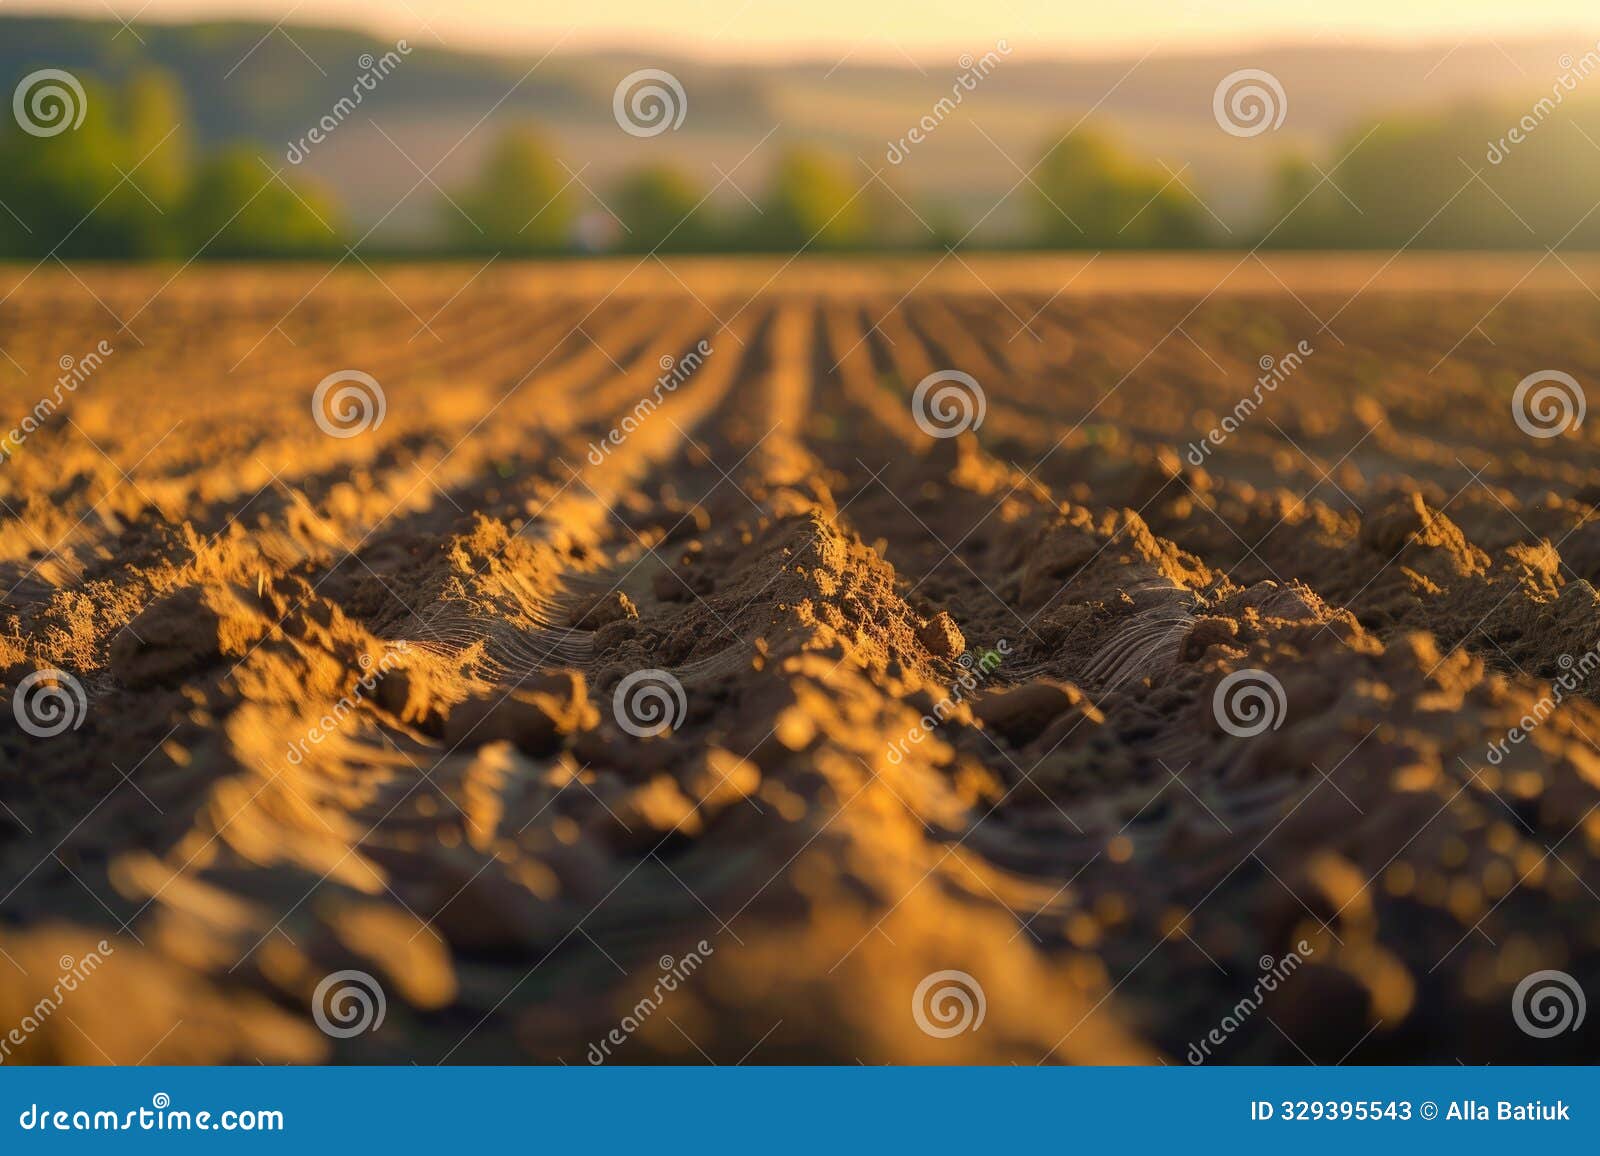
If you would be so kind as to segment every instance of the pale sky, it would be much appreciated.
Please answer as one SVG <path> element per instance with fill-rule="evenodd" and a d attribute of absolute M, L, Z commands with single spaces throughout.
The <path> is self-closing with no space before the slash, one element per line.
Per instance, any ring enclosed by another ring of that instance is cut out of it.
<path fill-rule="evenodd" d="M 1451 44 L 1464 39 L 1522 39 L 1546 33 L 1600 32 L 1595 0 L 1220 0 L 299 0 L 11 0 L 0 11 L 65 13 L 109 19 L 108 9 L 132 21 L 243 17 L 296 24 L 348 24 L 406 37 L 415 46 L 445 43 L 503 49 L 659 46 L 696 55 L 723 57 L 825 55 L 859 60 L 936 59 L 952 52 L 985 51 L 1002 36 L 1029 55 L 1143 53 L 1154 45 L 1166 52 L 1267 41 L 1440 41 Z"/>

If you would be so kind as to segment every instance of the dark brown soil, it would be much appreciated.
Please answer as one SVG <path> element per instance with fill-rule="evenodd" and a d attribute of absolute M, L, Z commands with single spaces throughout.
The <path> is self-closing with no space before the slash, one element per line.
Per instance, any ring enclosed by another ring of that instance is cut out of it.
<path fill-rule="evenodd" d="M 59 358 L 115 348 L 0 468 L 0 1036 L 102 939 L 107 962 L 9 1056 L 12 1062 L 592 1062 L 591 1046 L 628 1021 L 612 1062 L 1180 1062 L 1230 1015 L 1217 1062 L 1560 1062 L 1595 1058 L 1594 1025 L 1546 1039 L 1518 1029 L 1511 992 L 1530 972 L 1559 968 L 1600 999 L 1600 594 L 1600 439 L 1593 419 L 1557 438 L 1532 438 L 1512 418 L 1514 388 L 1540 369 L 1600 383 L 1600 302 L 1494 262 L 1296 265 L 1228 282 L 1229 265 L 1105 261 L 1063 293 L 1075 263 L 997 262 L 968 273 L 882 266 L 688 264 L 677 270 L 495 268 L 457 294 L 470 271 L 434 268 L 333 275 L 293 269 L 100 274 L 94 298 L 65 276 L 15 270 L 0 332 L 3 421 L 19 420 L 53 389 Z M 312 389 L 343 368 L 371 373 L 385 393 L 382 425 L 342 439 L 313 422 Z M 954 368 L 981 383 L 983 424 L 950 439 L 920 429 L 911 394 L 927 375 Z M 342 969 L 368 973 L 387 1002 L 383 1024 L 344 1038 L 317 1029 L 317 985 Z M 58 670 L 83 688 L 80 726 L 47 738 L 24 732 L 10 705 L 33 671 Z M 953 969 L 983 991 L 982 1025 L 947 1037 L 925 1031 L 912 999 L 924 977 Z M 1236 672 L 1265 672 L 1264 729 L 1223 725 L 1216 697 Z M 1302 340 L 1312 349 L 1218 447 L 1197 444 Z M 1301 964 L 1250 1014 L 1236 1014 L 1268 963 L 1295 952 Z M 702 340 L 710 351 L 671 389 L 658 380 Z M 659 998 L 659 980 L 694 956 L 694 971 Z"/>

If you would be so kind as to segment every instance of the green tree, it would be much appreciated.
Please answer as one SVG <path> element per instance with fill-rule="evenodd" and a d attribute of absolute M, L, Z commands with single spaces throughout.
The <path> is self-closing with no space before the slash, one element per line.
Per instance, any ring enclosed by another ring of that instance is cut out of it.
<path fill-rule="evenodd" d="M 185 198 L 182 213 L 187 251 L 213 258 L 275 257 L 312 256 L 336 250 L 339 239 L 337 208 L 329 197 L 308 185 L 276 176 L 252 149 L 234 145 L 207 159 L 199 168 Z"/>
<path fill-rule="evenodd" d="M 819 150 L 795 147 L 782 155 L 774 169 L 760 215 L 751 225 L 750 236 L 756 247 L 766 249 L 797 250 L 804 245 L 814 249 L 841 249 L 869 243 L 872 233 L 871 204 L 861 191 L 865 179 L 857 181 L 846 164 Z"/>
<path fill-rule="evenodd" d="M 86 77 L 80 79 L 84 95 L 82 123 L 50 136 L 32 136 L 8 115 L 0 123 L 0 166 L 7 175 L 0 196 L 7 210 L 1 219 L 6 255 L 39 257 L 54 250 L 64 256 L 123 256 L 123 232 L 113 214 L 99 211 L 120 180 L 118 165 L 122 158 L 111 90 Z M 63 113 L 69 123 L 74 122 L 76 102 Z"/>
<path fill-rule="evenodd" d="M 660 165 L 637 169 L 625 174 L 614 190 L 611 206 L 625 227 L 621 246 L 634 251 L 650 251 L 659 247 L 665 251 L 685 251 L 703 248 L 714 241 L 708 218 L 700 209 L 704 194 L 690 177 L 672 166 Z"/>
<path fill-rule="evenodd" d="M 119 182 L 96 213 L 104 217 L 120 239 L 116 247 L 129 257 L 149 258 L 178 256 L 183 242 L 182 202 L 192 175 L 190 137 L 186 125 L 188 116 L 181 90 L 169 75 L 153 69 L 137 73 L 123 88 L 117 114 Z"/>
<path fill-rule="evenodd" d="M 137 165 L 136 178 L 146 194 L 163 207 L 179 203 L 191 174 L 193 155 L 191 136 L 186 128 L 190 115 L 182 90 L 171 74 L 148 68 L 136 74 L 124 88 L 121 101 L 121 127 L 130 169 Z"/>
<path fill-rule="evenodd" d="M 53 251 L 65 257 L 146 258 L 173 255 L 180 245 L 180 207 L 190 175 L 189 143 L 184 102 L 176 83 L 165 73 L 151 69 L 137 74 L 118 92 L 89 76 L 78 77 L 84 99 L 71 98 L 72 107 L 83 107 L 81 124 L 70 111 L 64 123 L 74 124 L 51 136 L 33 136 L 8 117 L 0 141 L 0 166 L 6 174 L 2 198 L 10 211 L 0 219 L 0 246 L 7 255 L 42 256 Z"/>
<path fill-rule="evenodd" d="M 443 201 L 439 207 L 447 239 L 459 249 L 507 252 L 532 252 L 558 250 L 569 245 L 577 208 L 569 186 L 570 177 L 539 133 L 523 125 L 506 130 L 492 147 L 487 160 L 472 184 Z"/>
<path fill-rule="evenodd" d="M 1280 248 L 1316 248 L 1341 247 L 1337 239 L 1346 223 L 1345 206 L 1335 189 L 1325 180 L 1311 160 L 1295 155 L 1284 158 L 1278 165 L 1273 175 L 1268 198 L 1268 211 L 1271 218 L 1262 235 L 1266 243 Z"/>
<path fill-rule="evenodd" d="M 1338 159 L 1322 165 L 1326 178 L 1306 162 L 1285 167 L 1262 229 L 1270 244 L 1287 247 L 1447 248 L 1591 246 L 1600 241 L 1600 214 L 1593 213 L 1593 190 L 1600 182 L 1600 152 L 1592 144 L 1600 135 L 1600 103 L 1590 99 L 1528 107 L 1471 104 L 1421 114 L 1387 116 L 1373 127 L 1362 126 L 1333 147 Z"/>
<path fill-rule="evenodd" d="M 1045 246 L 1077 248 L 1187 248 L 1205 241 L 1204 211 L 1191 194 L 1162 169 L 1144 165 L 1125 154 L 1111 140 L 1090 130 L 1067 134 L 1047 149 L 1034 174 L 1034 195 L 1031 208 L 1035 224 L 1034 237 Z"/>

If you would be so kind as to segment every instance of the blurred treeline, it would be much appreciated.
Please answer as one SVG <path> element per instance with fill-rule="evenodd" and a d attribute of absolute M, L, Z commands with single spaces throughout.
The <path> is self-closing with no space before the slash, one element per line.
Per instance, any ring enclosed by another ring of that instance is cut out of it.
<path fill-rule="evenodd" d="M 337 207 L 328 195 L 285 176 L 280 179 L 255 149 L 240 143 L 199 155 L 183 125 L 188 122 L 181 90 L 165 73 L 148 69 L 113 87 L 79 75 L 85 97 L 82 124 L 48 137 L 30 136 L 8 117 L 0 141 L 0 256 L 42 258 L 50 254 L 109 259 L 187 259 L 199 253 L 211 258 L 313 255 L 339 249 L 342 234 Z"/>
<path fill-rule="evenodd" d="M 1040 145 L 1032 178 L 1016 195 L 1030 198 L 1026 222 L 1007 243 L 1019 249 L 1180 249 L 1264 244 L 1280 248 L 1600 248 L 1600 101 L 1572 101 L 1508 145 L 1507 134 L 1528 110 L 1484 105 L 1381 120 L 1354 128 L 1329 157 L 1285 157 L 1255 229 L 1226 231 L 1204 202 L 1205 192 L 1124 142 L 1091 127 Z M 80 127 L 49 137 L 28 136 L 9 118 L 0 132 L 0 257 L 73 256 L 118 259 L 301 257 L 340 252 L 357 238 L 335 200 L 272 152 L 245 142 L 199 147 L 180 126 L 193 121 L 178 85 L 154 68 L 112 86 L 83 74 L 87 113 Z M 748 202 L 717 189 L 687 168 L 651 163 L 596 187 L 575 179 L 535 124 L 518 123 L 502 128 L 474 177 L 440 194 L 430 253 L 761 252 L 940 249 L 964 240 L 972 224 L 918 201 L 890 166 L 875 181 L 857 159 L 810 146 L 780 150 Z"/>

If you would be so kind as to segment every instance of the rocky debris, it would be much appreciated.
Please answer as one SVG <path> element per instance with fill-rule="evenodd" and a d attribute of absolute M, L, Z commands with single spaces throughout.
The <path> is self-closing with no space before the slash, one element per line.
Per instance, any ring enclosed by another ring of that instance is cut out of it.
<path fill-rule="evenodd" d="M 1455 576 L 1481 574 L 1490 561 L 1484 552 L 1469 543 L 1460 528 L 1445 514 L 1428 506 L 1420 493 L 1414 493 L 1371 512 L 1362 522 L 1360 536 L 1361 543 L 1387 559 L 1402 555 L 1415 559 L 1421 556 Z"/>
<path fill-rule="evenodd" d="M 1058 717 L 1086 701 L 1083 693 L 1073 684 L 1051 680 L 1038 680 L 1012 689 L 985 694 L 973 702 L 973 711 L 986 727 L 1003 736 L 1015 746 L 1026 746 Z"/>
<path fill-rule="evenodd" d="M 110 649 L 111 673 L 120 685 L 132 689 L 166 685 L 219 661 L 223 657 L 222 618 L 206 602 L 206 591 L 194 586 L 176 592 L 151 604 L 113 637 Z M 248 634 L 238 641 L 249 644 Z"/>
<path fill-rule="evenodd" d="M 574 670 L 541 673 L 508 690 L 481 694 L 456 705 L 446 718 L 443 739 L 451 749 L 467 743 L 476 746 L 508 740 L 528 755 L 539 757 L 551 755 L 573 736 L 599 725 L 599 710 L 589 701 L 584 675 Z"/>
<path fill-rule="evenodd" d="M 1201 657 L 1213 646 L 1227 646 L 1233 644 L 1239 633 L 1239 623 L 1232 618 L 1214 617 L 1204 617 L 1197 620 L 1186 635 L 1181 650 L 1181 657 L 1185 660 L 1192 660 Z"/>
<path fill-rule="evenodd" d="M 957 658 L 965 652 L 966 642 L 954 619 L 946 612 L 940 612 L 926 623 L 918 633 L 918 638 L 931 653 L 940 658 L 951 659 Z"/>
<path fill-rule="evenodd" d="M 623 591 L 613 591 L 581 604 L 571 615 L 570 622 L 575 629 L 596 630 L 616 622 L 637 619 L 640 613 L 632 600 Z"/>

